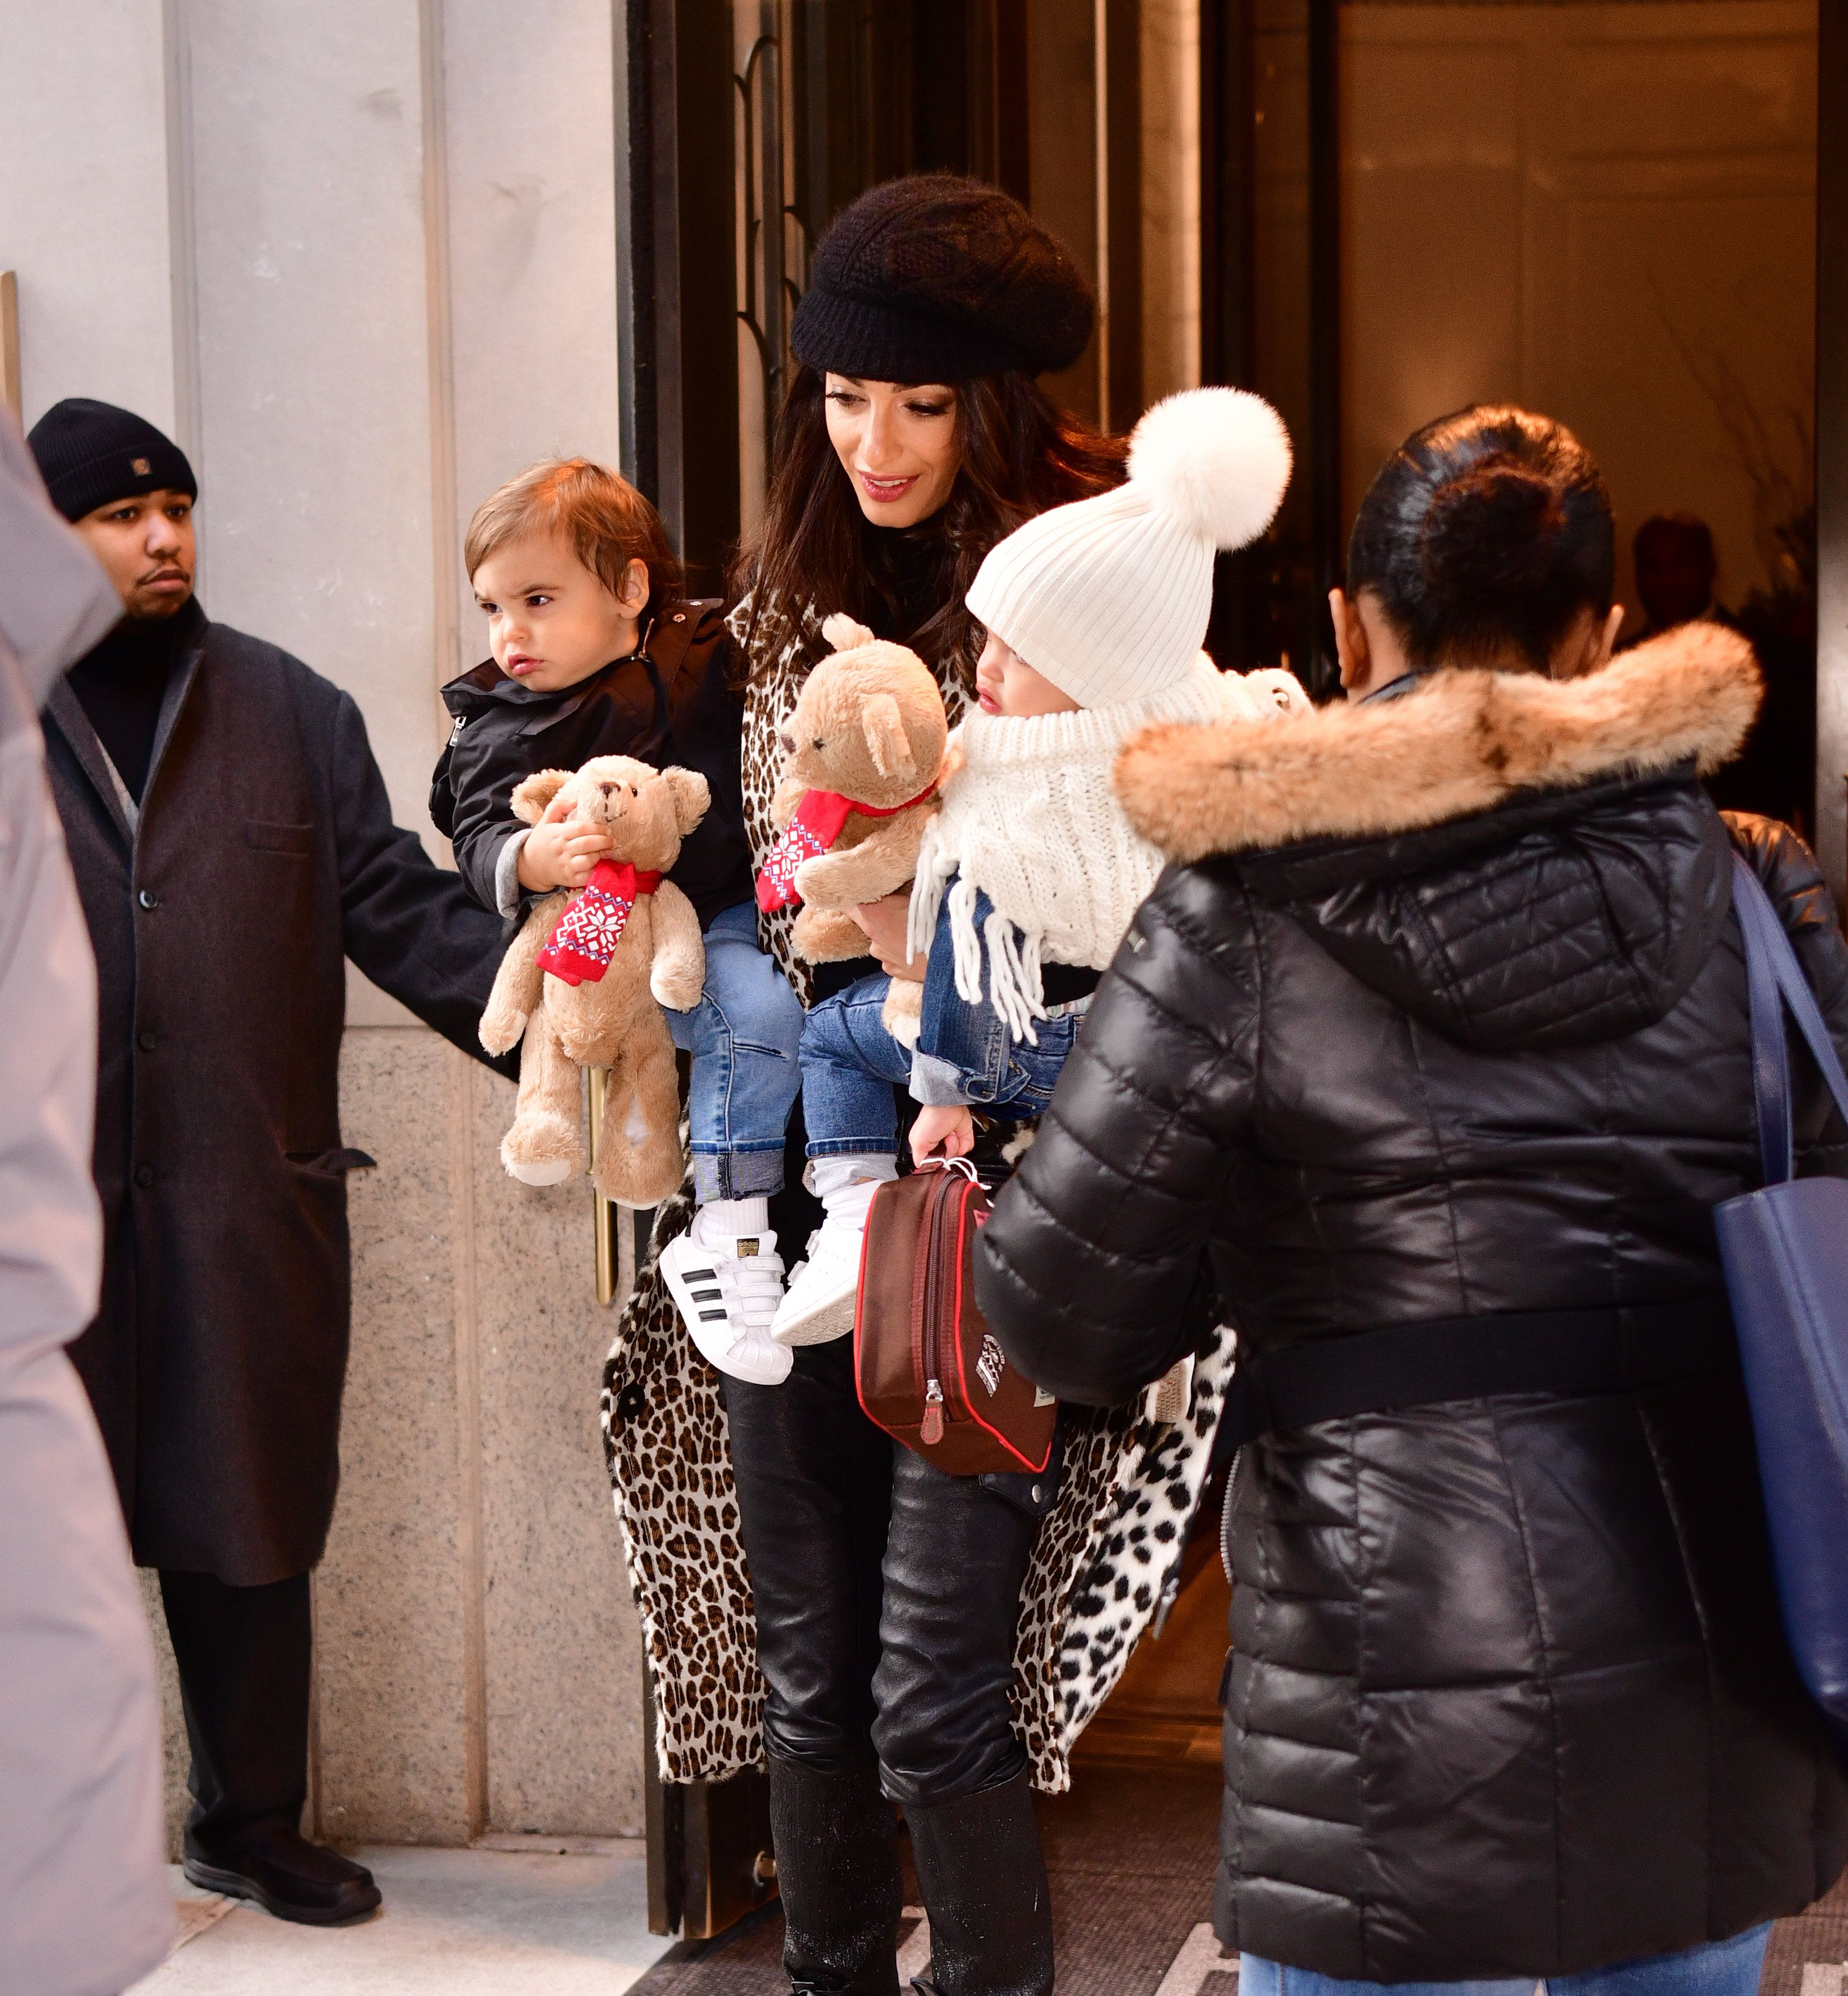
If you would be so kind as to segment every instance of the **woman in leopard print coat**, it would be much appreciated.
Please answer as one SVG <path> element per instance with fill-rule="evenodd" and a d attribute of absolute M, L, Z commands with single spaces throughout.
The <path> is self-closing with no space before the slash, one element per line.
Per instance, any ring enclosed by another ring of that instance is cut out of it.
<path fill-rule="evenodd" d="M 1207 1352 L 1183 1417 L 1158 1425 L 1134 1408 L 1067 1410 L 1060 1475 L 950 1478 L 891 1442 L 858 1409 L 848 1342 L 802 1347 L 781 1386 L 722 1380 L 693 1350 L 657 1275 L 654 1258 L 691 1217 L 685 1195 L 663 1209 L 607 1366 L 603 1405 L 609 1460 L 657 1698 L 655 1738 L 664 1780 L 716 1779 L 765 1760 L 793 1989 L 891 1992 L 900 1893 L 891 1802 L 903 1805 L 932 1932 L 932 1985 L 945 1996 L 1050 1991 L 1051 1924 L 1029 1787 L 1064 1788 L 1070 1745 L 1108 1691 L 1177 1569 L 1186 1524 L 1203 1477 L 1225 1368 Z M 778 738 L 836 609 L 913 646 L 933 668 L 954 724 L 969 693 L 981 639 L 962 596 L 988 548 L 1031 514 L 1118 481 L 1122 452 L 1053 409 L 1029 370 L 1067 364 L 1089 337 L 1090 297 L 1066 254 L 1008 198 L 971 183 L 932 176 L 880 188 L 849 208 L 823 246 L 792 336 L 799 356 L 781 418 L 764 534 L 743 564 L 730 627 L 746 668 L 744 802 L 756 864 L 775 841 L 768 807 L 784 755 Z M 871 967 L 799 962 L 782 911 L 763 919 L 762 938 L 805 1003 Z M 772 1215 L 785 1236 L 802 1230 L 804 1196 L 792 1189 Z"/>

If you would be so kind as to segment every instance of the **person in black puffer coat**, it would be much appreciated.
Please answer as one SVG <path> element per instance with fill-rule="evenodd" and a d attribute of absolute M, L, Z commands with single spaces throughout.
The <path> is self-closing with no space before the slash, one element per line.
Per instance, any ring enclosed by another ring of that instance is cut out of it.
<path fill-rule="evenodd" d="M 1848 1859 L 1848 1783 L 1781 1637 L 1748 1419 L 1710 1210 L 1759 1182 L 1741 936 L 1730 906 L 1730 853 L 1743 852 L 1777 903 L 1838 1044 L 1848 1056 L 1848 952 L 1811 855 L 1783 825 L 1717 814 L 1697 780 L 1737 750 L 1760 698 L 1749 648 L 1723 628 L 1688 626 L 1609 662 L 1615 626 L 1609 505 L 1595 464 L 1558 425 L 1515 409 L 1474 408 L 1428 427 L 1396 453 L 1362 507 L 1335 611 L 1349 701 L 1287 727 L 1163 727 L 1127 746 L 1116 779 L 1131 819 L 1171 860 L 1101 986 L 1036 1143 L 998 1200 L 977 1253 L 979 1301 L 1012 1360 L 1062 1398 L 1113 1402 L 1159 1375 L 1216 1320 L 1237 1325 L 1249 1420 L 1228 1502 L 1234 1592 L 1217 1931 L 1243 1955 L 1245 1996 L 1337 1984 L 1579 1978 L 1626 1962 L 1630 1996 L 1755 1991 L 1769 1923 L 1822 1894 Z M 1802 1171 L 1848 1175 L 1848 1133 L 1813 1076 L 1801 1102 Z"/>

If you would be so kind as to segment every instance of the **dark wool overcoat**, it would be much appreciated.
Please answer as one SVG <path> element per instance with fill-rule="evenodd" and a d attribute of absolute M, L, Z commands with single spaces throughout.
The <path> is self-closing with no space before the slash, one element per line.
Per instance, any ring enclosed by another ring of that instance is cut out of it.
<path fill-rule="evenodd" d="M 1722 630 L 1661 638 L 1588 680 L 1441 672 L 1397 700 L 1269 724 L 1159 730 L 1125 752 L 1117 782 L 1133 822 L 1173 858 L 1101 987 L 1037 1141 L 983 1233 L 977 1294 L 1011 1358 L 1061 1396 L 1111 1401 L 1163 1371 L 1215 1289 L 1246 1358 L 1416 1323 L 1449 1340 L 1453 1368 L 1478 1363 L 1494 1319 L 1554 1312 L 1534 1340 L 1598 1327 L 1625 1305 L 1715 1321 L 1706 1352 L 1632 1390 L 1490 1392 L 1273 1429 L 1240 1454 L 1226 1530 L 1235 1580 L 1217 1929 L 1227 1945 L 1326 1976 L 1390 1982 L 1561 1976 L 1726 1938 L 1810 1904 L 1848 1857 L 1848 1781 L 1781 1637 L 1743 1387 L 1728 1341 L 1712 1207 L 1759 1182 L 1743 955 L 1729 892 L 1735 841 L 1764 879 L 1848 1056 L 1848 954 L 1810 855 L 1781 825 L 1721 820 L 1695 778 L 1737 746 L 1757 699 L 1750 652 Z M 1806 1074 L 1802 1168 L 1848 1175 L 1848 1132 Z"/>
<path fill-rule="evenodd" d="M 342 1148 L 337 1098 L 346 958 L 458 1045 L 479 1054 L 475 1028 L 498 961 L 501 926 L 397 826 L 352 699 L 279 649 L 208 620 L 189 604 L 187 631 L 168 684 L 140 810 L 129 803 L 75 695 L 60 683 L 44 718 L 52 782 L 98 962 L 101 1021 L 94 1165 L 108 1231 L 98 1318 L 70 1349 L 103 1430 L 138 1563 L 258 1585 L 304 1571 L 321 1556 L 335 1497 L 340 1406 L 349 1338 L 349 1272 L 345 1173 L 364 1158 Z"/>

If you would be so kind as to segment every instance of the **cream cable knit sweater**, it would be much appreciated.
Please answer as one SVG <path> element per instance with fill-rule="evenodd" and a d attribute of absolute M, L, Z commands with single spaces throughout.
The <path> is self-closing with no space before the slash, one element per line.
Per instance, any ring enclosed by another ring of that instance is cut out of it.
<path fill-rule="evenodd" d="M 1026 718 L 991 716 L 972 710 L 950 738 L 961 757 L 922 841 L 909 912 L 909 948 L 914 955 L 929 948 L 947 882 L 957 876 L 949 895 L 959 996 L 979 1003 L 980 945 L 973 916 L 978 891 L 988 893 L 995 911 L 987 924 L 991 1001 L 1013 1034 L 1036 1044 L 1032 1020 L 1045 1017 L 1041 962 L 1106 969 L 1137 907 L 1151 890 L 1164 862 L 1160 852 L 1132 831 L 1111 788 L 1113 764 L 1126 739 L 1155 721 L 1252 718 L 1309 704 L 1297 683 L 1286 673 L 1221 674 L 1203 653 L 1185 677 L 1159 693 L 1106 706 Z"/>

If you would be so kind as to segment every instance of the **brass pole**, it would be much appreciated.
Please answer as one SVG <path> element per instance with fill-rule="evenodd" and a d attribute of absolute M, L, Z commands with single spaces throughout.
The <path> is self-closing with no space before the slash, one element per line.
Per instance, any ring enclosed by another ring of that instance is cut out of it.
<path fill-rule="evenodd" d="M 598 1303 L 607 1306 L 615 1299 L 618 1275 L 618 1250 L 616 1230 L 619 1209 L 593 1186 L 593 1199 L 596 1291 Z M 594 1068 L 586 1070 L 589 1088 L 588 1123 L 590 1155 L 594 1165 L 601 1139 L 607 1069 Z"/>

